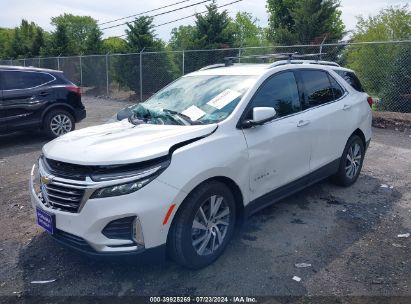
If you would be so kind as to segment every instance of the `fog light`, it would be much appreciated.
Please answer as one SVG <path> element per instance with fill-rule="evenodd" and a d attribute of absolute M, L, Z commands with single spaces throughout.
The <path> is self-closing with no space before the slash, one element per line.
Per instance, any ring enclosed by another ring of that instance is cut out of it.
<path fill-rule="evenodd" d="M 144 247 L 144 240 L 142 228 L 141 223 L 138 216 L 137 215 L 133 223 L 133 240 L 139 245 Z"/>

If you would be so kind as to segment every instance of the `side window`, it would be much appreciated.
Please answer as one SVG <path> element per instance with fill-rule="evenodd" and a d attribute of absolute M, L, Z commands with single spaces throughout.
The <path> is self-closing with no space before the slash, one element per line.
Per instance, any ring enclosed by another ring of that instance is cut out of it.
<path fill-rule="evenodd" d="M 334 100 L 336 100 L 340 98 L 344 95 L 344 90 L 332 76 L 328 75 L 330 80 L 334 96 Z"/>
<path fill-rule="evenodd" d="M 349 84 L 356 90 L 360 92 L 365 92 L 360 81 L 356 75 L 352 72 L 340 70 L 336 70 L 334 71 L 338 74 Z"/>
<path fill-rule="evenodd" d="M 279 117 L 285 116 L 297 112 L 301 110 L 299 95 L 295 77 L 293 72 L 285 72 L 271 77 L 262 85 L 252 101 L 252 107 L 274 107 Z"/>
<path fill-rule="evenodd" d="M 332 87 L 329 79 L 327 73 L 323 71 L 311 70 L 301 70 L 301 74 L 302 80 L 304 84 L 306 96 L 307 97 L 308 107 L 312 107 L 333 101 L 334 99 L 334 95 Z"/>
<path fill-rule="evenodd" d="M 29 88 L 36 87 L 53 79 L 51 76 L 44 73 L 33 72 L 15 71 L 3 71 L 3 89 L 6 90 L 25 89 Z"/>

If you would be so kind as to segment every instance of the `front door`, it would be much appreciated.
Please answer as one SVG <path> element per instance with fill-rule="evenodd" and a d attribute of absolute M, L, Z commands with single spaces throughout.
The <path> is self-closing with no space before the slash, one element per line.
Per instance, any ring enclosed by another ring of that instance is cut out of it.
<path fill-rule="evenodd" d="M 308 135 L 310 127 L 309 123 L 306 119 L 306 113 L 301 112 L 300 96 L 295 77 L 292 71 L 276 73 L 264 82 L 253 98 L 246 114 L 251 115 L 253 107 L 274 107 L 277 113 L 277 117 L 266 124 L 243 130 L 244 135 L 247 143 L 249 156 L 249 170 L 251 201 L 273 190 L 299 178 L 309 173 L 310 149 L 310 139 Z"/>

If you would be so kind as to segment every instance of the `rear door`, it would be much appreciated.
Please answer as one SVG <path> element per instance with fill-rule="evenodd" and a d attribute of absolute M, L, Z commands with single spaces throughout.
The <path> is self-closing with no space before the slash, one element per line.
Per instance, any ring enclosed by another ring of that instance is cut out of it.
<path fill-rule="evenodd" d="M 3 93 L 2 100 L 2 124 L 8 129 L 12 129 L 22 127 L 26 125 L 39 124 L 41 121 L 41 110 L 52 96 L 51 97 L 52 92 L 47 84 L 55 80 L 54 76 L 47 73 L 34 71 L 8 70 L 3 70 L 2 73 Z"/>
<path fill-rule="evenodd" d="M 303 107 L 307 116 L 305 117 L 309 123 L 308 134 L 311 140 L 311 148 L 310 171 L 314 171 L 323 167 L 336 159 L 334 151 L 336 150 L 331 143 L 335 141 L 331 138 L 335 135 L 331 133 L 330 128 L 336 110 L 335 105 L 335 99 L 333 90 L 328 73 L 327 71 L 318 69 L 299 69 L 297 73 L 299 81 L 301 82 L 304 89 L 304 100 Z"/>
<path fill-rule="evenodd" d="M 243 130 L 244 135 L 247 143 L 249 156 L 249 171 L 251 198 L 253 200 L 309 173 L 310 145 L 310 138 L 308 134 L 309 126 L 304 124 L 306 114 L 301 112 L 300 96 L 294 73 L 290 71 L 285 71 L 273 75 L 263 83 L 251 101 L 245 113 L 248 120 L 254 107 L 274 107 L 278 116 L 266 124 Z"/>

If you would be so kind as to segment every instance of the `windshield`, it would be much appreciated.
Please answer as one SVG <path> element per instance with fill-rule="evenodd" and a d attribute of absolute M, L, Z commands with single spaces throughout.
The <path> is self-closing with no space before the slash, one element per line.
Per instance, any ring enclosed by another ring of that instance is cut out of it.
<path fill-rule="evenodd" d="M 180 124 L 184 125 L 199 124 L 206 124 L 215 123 L 224 120 L 234 109 L 246 91 L 256 81 L 256 76 L 213 75 L 203 75 L 199 76 L 189 76 L 183 77 L 161 90 L 146 101 L 137 105 L 132 108 L 133 115 L 130 121 L 134 123 L 169 124 Z"/>

